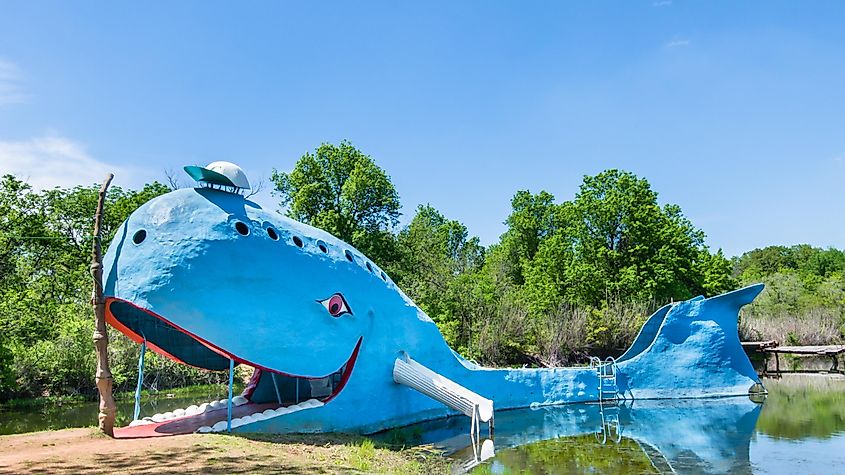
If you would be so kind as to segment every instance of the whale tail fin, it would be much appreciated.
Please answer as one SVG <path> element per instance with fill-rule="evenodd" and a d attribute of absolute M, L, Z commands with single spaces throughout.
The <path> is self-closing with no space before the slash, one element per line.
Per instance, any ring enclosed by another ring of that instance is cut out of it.
<path fill-rule="evenodd" d="M 643 325 L 631 346 L 616 360 L 617 364 L 633 358 L 647 349 L 654 340 L 665 318 L 669 311 L 673 306 L 673 304 L 667 304 L 659 309 L 650 316 Z"/>
<path fill-rule="evenodd" d="M 734 309 L 738 312 L 739 309 L 744 306 L 751 303 L 762 291 L 765 287 L 763 283 L 758 283 L 737 290 L 706 299 L 714 305 L 722 305 L 722 306 Z"/>
<path fill-rule="evenodd" d="M 619 390 L 636 398 L 693 397 L 720 396 L 748 394 L 750 388 L 760 381 L 741 345 L 738 333 L 738 315 L 741 307 L 751 302 L 763 289 L 763 284 L 757 284 L 710 298 L 699 297 L 662 308 L 649 318 L 632 346 L 619 360 L 620 374 Z"/>

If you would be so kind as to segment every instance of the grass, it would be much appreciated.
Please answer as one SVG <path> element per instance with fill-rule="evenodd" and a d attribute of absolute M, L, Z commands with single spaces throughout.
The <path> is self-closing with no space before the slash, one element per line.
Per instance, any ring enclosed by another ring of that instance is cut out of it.
<path fill-rule="evenodd" d="M 775 340 L 782 344 L 801 345 L 824 345 L 839 344 L 845 341 L 842 333 L 845 328 L 838 310 L 821 308 L 817 308 L 794 314 L 790 313 L 765 314 L 753 309 L 743 311 L 739 324 L 740 337 L 745 341 L 754 341 Z"/>
<path fill-rule="evenodd" d="M 0 437 L 0 472 L 95 473 L 129 472 L 150 474 L 155 473 L 205 474 L 226 473 L 286 473 L 299 474 L 368 473 L 433 474 L 450 472 L 450 461 L 439 452 L 428 446 L 407 448 L 394 446 L 357 435 L 334 434 L 280 435 L 248 434 L 237 436 L 218 434 L 196 434 L 184 436 L 127 440 L 113 440 L 103 436 L 93 429 L 87 428 Z"/>
<path fill-rule="evenodd" d="M 448 473 L 449 469 L 449 462 L 442 454 L 430 447 L 401 448 L 356 435 L 336 434 L 280 435 L 264 435 L 254 434 L 237 437 L 221 435 L 213 436 L 213 444 L 227 453 L 234 451 L 243 451 L 247 458 L 258 457 L 258 459 L 274 460 L 268 473 L 278 473 L 276 467 L 278 463 L 283 463 L 291 468 L 290 472 L 315 473 L 390 473 L 413 474 Z M 263 467 L 259 465 L 250 473 L 263 473 Z M 224 459 L 212 458 L 223 463 Z"/>

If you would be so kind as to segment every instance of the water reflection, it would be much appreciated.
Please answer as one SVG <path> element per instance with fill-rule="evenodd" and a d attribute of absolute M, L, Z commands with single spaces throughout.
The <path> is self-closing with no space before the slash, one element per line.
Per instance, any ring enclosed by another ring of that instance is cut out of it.
<path fill-rule="evenodd" d="M 492 461 L 484 459 L 494 455 L 493 444 L 488 439 L 487 451 L 480 450 L 471 443 L 465 421 L 458 418 L 417 426 L 419 442 L 434 444 L 451 453 L 465 469 L 484 462 L 476 471 L 498 473 L 575 473 L 588 471 L 602 473 L 680 472 L 685 473 L 751 473 L 749 447 L 762 406 L 745 397 L 702 400 L 630 401 L 616 405 L 582 404 L 498 412 L 496 417 L 495 456 Z"/>
<path fill-rule="evenodd" d="M 777 439 L 802 440 L 807 438 L 828 439 L 845 433 L 845 378 L 825 375 L 786 375 L 782 378 L 765 380 L 765 384 L 769 393 L 757 426 L 758 432 Z"/>
<path fill-rule="evenodd" d="M 475 473 L 770 473 L 830 473 L 830 467 L 845 467 L 845 377 L 825 375 L 793 375 L 764 381 L 770 395 L 755 402 L 746 397 L 664 401 L 631 401 L 618 405 L 583 404 L 497 412 L 495 438 L 472 443 L 468 434 L 469 424 L 466 418 L 454 418 L 421 424 L 379 435 L 391 442 L 409 444 L 426 443 L 441 447 L 456 460 L 455 469 Z"/>

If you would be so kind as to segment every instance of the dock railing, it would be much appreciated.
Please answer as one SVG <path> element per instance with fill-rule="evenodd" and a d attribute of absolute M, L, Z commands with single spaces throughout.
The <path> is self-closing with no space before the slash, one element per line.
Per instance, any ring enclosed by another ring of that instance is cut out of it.
<path fill-rule="evenodd" d="M 774 355 L 775 359 L 775 375 L 779 376 L 788 371 L 782 371 L 780 367 L 780 360 L 779 355 L 784 354 L 802 356 L 830 357 L 832 364 L 830 370 L 815 370 L 811 372 L 820 372 L 845 374 L 839 367 L 839 355 L 845 352 L 845 345 L 782 346 L 777 341 L 771 340 L 770 341 L 750 342 L 742 342 L 742 345 L 746 352 L 756 352 L 764 355 L 763 375 L 768 375 L 768 360 L 770 355 Z"/>

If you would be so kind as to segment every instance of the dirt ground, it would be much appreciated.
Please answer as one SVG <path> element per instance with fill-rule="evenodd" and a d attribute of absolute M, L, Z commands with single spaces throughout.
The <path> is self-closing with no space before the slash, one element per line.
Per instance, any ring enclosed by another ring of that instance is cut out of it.
<path fill-rule="evenodd" d="M 84 428 L 6 436 L 0 436 L 0 473 L 136 473 L 141 474 L 164 473 L 196 474 L 263 473 L 319 474 L 332 473 L 448 473 L 448 462 L 439 454 L 427 448 L 400 449 L 383 446 L 360 437 L 341 435 L 239 436 L 213 434 L 198 434 L 139 439 L 111 439 L 90 428 Z"/>

